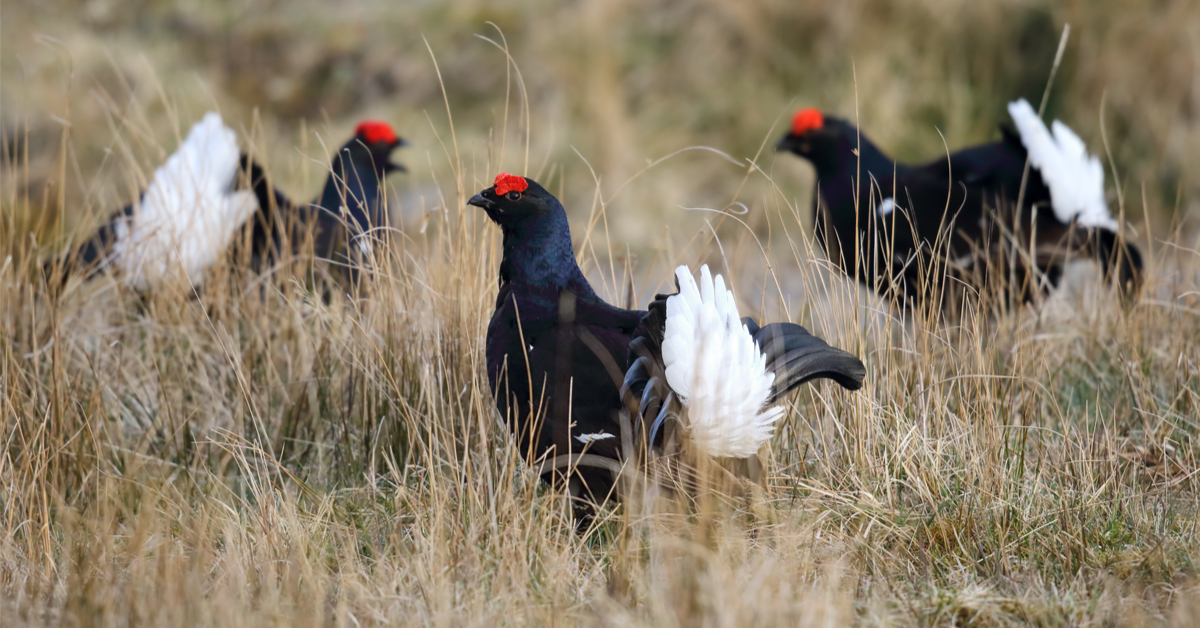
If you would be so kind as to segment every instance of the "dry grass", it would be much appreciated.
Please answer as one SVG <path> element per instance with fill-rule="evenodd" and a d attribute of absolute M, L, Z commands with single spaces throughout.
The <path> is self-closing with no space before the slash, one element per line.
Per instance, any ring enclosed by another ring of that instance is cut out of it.
<path fill-rule="evenodd" d="M 1193 625 L 1200 621 L 1200 253 L 1193 235 L 1195 182 L 1183 177 L 1198 147 L 1195 99 L 1163 42 L 1193 34 L 1187 2 L 1158 3 L 1168 15 L 1143 30 L 1119 25 L 1140 3 L 1098 3 L 1095 12 L 970 3 L 905 2 L 907 10 L 794 8 L 783 2 L 641 9 L 632 3 L 417 5 L 372 22 L 374 4 L 346 9 L 383 52 L 330 28 L 323 39 L 235 65 L 313 30 L 330 8 L 269 12 L 252 2 L 236 29 L 225 25 L 237 11 L 145 4 L 148 34 L 112 42 L 114 60 L 95 62 L 104 32 L 135 34 L 127 14 L 84 4 L 91 36 L 67 39 L 65 56 L 90 78 L 141 66 L 123 51 L 138 42 L 160 53 L 136 79 L 64 90 L 62 70 L 26 71 L 26 85 L 3 78 L 8 143 L 0 215 L 0 625 Z M 579 253 L 599 289 L 614 302 L 633 276 L 643 305 L 676 264 L 712 260 L 733 276 L 745 310 L 812 325 L 868 363 L 867 388 L 850 395 L 827 383 L 802 390 L 768 452 L 768 489 L 695 506 L 641 499 L 609 510 L 588 534 L 576 535 L 562 496 L 539 485 L 498 423 L 483 371 L 483 335 L 494 297 L 499 235 L 463 202 L 501 168 L 538 174 L 567 200 Z M 1004 59 L 995 52 L 1024 28 L 1056 40 L 1053 22 L 1070 18 L 1078 46 L 1060 78 L 1059 110 L 1097 148 L 1101 91 L 1117 120 L 1107 129 L 1124 196 L 1112 202 L 1160 235 L 1140 238 L 1151 259 L 1148 288 L 1141 304 L 1125 313 L 1091 267 L 1074 268 L 1067 286 L 1041 307 L 998 316 L 994 311 L 949 326 L 888 308 L 827 268 L 806 238 L 807 190 L 799 182 L 812 175 L 782 160 L 776 169 L 747 165 L 795 90 L 805 101 L 852 112 L 856 93 L 873 136 L 901 155 L 927 155 L 941 149 L 935 122 L 955 146 L 987 137 L 1011 88 L 1043 54 Z M 49 297 L 34 272 L 67 206 L 65 225 L 89 222 L 142 184 L 188 123 L 216 99 L 292 190 L 315 190 L 329 146 L 359 115 L 397 115 L 420 148 L 404 156 L 415 172 L 393 181 L 392 203 L 405 215 L 363 293 L 320 295 L 321 282 L 300 264 L 259 276 L 230 263 L 192 295 L 170 290 L 142 298 L 104 277 Z M 451 127 L 429 54 L 409 23 L 401 41 L 383 37 L 401 18 L 425 19 L 454 117 Z M 486 18 L 502 26 L 525 81 L 506 71 L 502 51 L 469 37 Z M 677 206 L 747 204 L 749 226 L 708 213 L 664 211 Z M 636 178 L 647 157 L 707 143 L 738 157 L 733 164 L 709 152 L 682 153 Z M 4 6 L 5 47 L 16 28 L 51 25 L 54 18 Z M 198 54 L 218 87 L 172 72 Z M 984 36 L 956 33 L 973 20 L 996 24 Z M 400 90 L 372 95 L 386 67 Z M 355 94 L 311 101 L 350 81 Z M 866 56 L 858 40 L 872 35 L 879 55 Z M 618 54 L 605 54 L 609 34 L 624 39 Z M 888 72 L 940 90 L 912 90 Z M 297 140 L 298 115 L 317 122 Z M 882 35 L 924 29 L 926 40 Z M 577 146 L 600 181 L 565 147 Z M 12 115 L 14 92 L 32 104 Z M 369 70 L 346 76 L 337 60 Z M 224 33 L 224 48 L 197 43 Z M 274 67 L 282 83 L 253 74 Z"/>

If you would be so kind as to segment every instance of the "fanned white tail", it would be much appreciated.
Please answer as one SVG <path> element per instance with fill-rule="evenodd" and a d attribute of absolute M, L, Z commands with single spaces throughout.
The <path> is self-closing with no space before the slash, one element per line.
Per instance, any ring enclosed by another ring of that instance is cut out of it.
<path fill-rule="evenodd" d="M 235 132 L 224 125 L 219 114 L 210 111 L 193 127 L 179 148 L 155 173 L 154 178 L 128 222 L 118 224 L 114 255 L 127 283 L 141 290 L 175 279 L 185 279 L 194 284 L 200 284 L 205 270 L 220 258 L 230 244 L 235 234 L 255 212 L 257 203 L 252 192 L 231 190 L 239 164 L 240 155 Z"/>
<path fill-rule="evenodd" d="M 1053 136 L 1031 105 L 1024 98 L 1008 104 L 1008 110 L 1015 123 L 1028 154 L 1031 165 L 1039 171 L 1050 192 L 1054 212 L 1059 221 L 1068 224 L 1075 218 L 1083 226 L 1104 228 L 1117 231 L 1118 225 L 1109 212 L 1104 196 L 1104 171 L 1099 159 L 1088 154 L 1085 143 L 1068 127 L 1057 119 L 1052 123 Z"/>
<path fill-rule="evenodd" d="M 784 413 L 780 407 L 764 408 L 776 375 L 767 372 L 765 356 L 740 320 L 732 292 L 726 289 L 723 277 L 717 275 L 715 283 L 706 264 L 702 269 L 699 287 L 686 265 L 678 267 L 676 273 L 680 287 L 680 294 L 669 297 L 662 350 L 667 383 L 683 400 L 686 407 L 692 440 L 699 449 L 712 456 L 744 458 L 755 454 L 763 443 L 771 437 L 775 423 Z"/>

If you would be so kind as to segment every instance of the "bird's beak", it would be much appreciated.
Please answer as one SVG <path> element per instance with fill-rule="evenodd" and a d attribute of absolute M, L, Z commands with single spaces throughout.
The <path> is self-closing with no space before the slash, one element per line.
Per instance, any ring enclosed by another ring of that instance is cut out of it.
<path fill-rule="evenodd" d="M 467 204 L 481 208 L 485 210 L 490 210 L 495 208 L 495 203 L 482 195 L 480 192 L 469 199 Z"/>
<path fill-rule="evenodd" d="M 404 164 L 392 161 L 389 159 L 385 167 L 390 171 L 408 172 L 408 169 Z M 389 149 L 389 153 L 397 149 L 405 147 L 410 145 L 410 142 L 403 138 L 397 138 L 395 142 L 394 141 Z"/>
<path fill-rule="evenodd" d="M 792 136 L 789 134 L 782 137 L 777 143 L 775 147 L 776 151 L 783 151 L 790 150 L 791 146 Z"/>

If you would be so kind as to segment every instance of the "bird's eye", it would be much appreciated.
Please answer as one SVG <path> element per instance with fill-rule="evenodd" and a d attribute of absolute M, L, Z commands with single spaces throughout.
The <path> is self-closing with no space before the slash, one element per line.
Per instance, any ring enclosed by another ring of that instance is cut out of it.
<path fill-rule="evenodd" d="M 520 192 L 516 191 L 510 191 L 505 195 L 507 199 L 511 201 L 515 201 L 519 200 L 522 196 Z"/>
<path fill-rule="evenodd" d="M 807 142 L 802 142 L 799 148 L 801 152 L 809 152 L 811 147 L 809 143 Z"/>

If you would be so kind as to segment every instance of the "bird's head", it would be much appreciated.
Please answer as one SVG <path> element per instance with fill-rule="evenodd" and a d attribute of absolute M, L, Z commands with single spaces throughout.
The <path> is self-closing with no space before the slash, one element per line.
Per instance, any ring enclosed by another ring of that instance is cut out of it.
<path fill-rule="evenodd" d="M 776 147 L 777 151 L 787 151 L 810 160 L 822 151 L 832 147 L 843 138 L 843 126 L 839 119 L 824 116 L 817 108 L 806 108 L 798 111 L 793 117 L 790 131 L 778 141 Z"/>
<path fill-rule="evenodd" d="M 342 150 L 348 151 L 351 159 L 357 163 L 370 164 L 383 175 L 396 171 L 407 172 L 407 167 L 401 164 L 391 160 L 393 151 L 410 143 L 398 136 L 392 127 L 384 122 L 373 120 L 366 120 L 357 125 L 354 136 Z"/>
<path fill-rule="evenodd" d="M 504 238 L 503 244 L 504 254 L 500 268 L 500 279 L 502 284 L 512 281 L 519 281 L 531 285 L 569 287 L 580 297 L 595 298 L 595 294 L 577 265 L 573 250 L 567 216 L 560 202 L 539 184 L 531 179 L 501 172 L 492 185 L 470 198 L 467 204 L 482 208 L 491 220 L 501 227 Z"/>
<path fill-rule="evenodd" d="M 492 186 L 481 191 L 469 200 L 468 204 L 484 209 L 492 221 L 505 228 L 517 228 L 526 223 L 551 214 L 563 212 L 562 206 L 552 195 L 536 182 L 531 179 L 505 173 L 501 173 L 496 177 Z"/>

